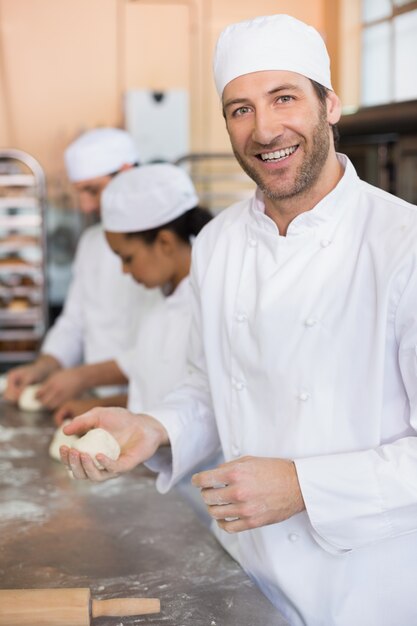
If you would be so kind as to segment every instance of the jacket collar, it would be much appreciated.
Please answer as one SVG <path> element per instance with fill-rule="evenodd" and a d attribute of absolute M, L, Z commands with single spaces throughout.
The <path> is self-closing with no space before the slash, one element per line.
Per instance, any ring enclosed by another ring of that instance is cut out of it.
<path fill-rule="evenodd" d="M 320 227 L 339 220 L 347 209 L 352 205 L 353 197 L 357 192 L 358 188 L 358 184 L 360 180 L 350 160 L 345 155 L 337 153 L 337 157 L 344 170 L 344 174 L 334 189 L 328 194 L 312 209 L 298 215 L 291 223 L 288 228 L 287 237 L 305 232 L 306 230 Z M 264 195 L 258 187 L 252 199 L 249 209 L 251 219 L 255 221 L 257 226 L 265 230 L 277 233 L 277 229 L 275 224 L 265 213 Z"/>

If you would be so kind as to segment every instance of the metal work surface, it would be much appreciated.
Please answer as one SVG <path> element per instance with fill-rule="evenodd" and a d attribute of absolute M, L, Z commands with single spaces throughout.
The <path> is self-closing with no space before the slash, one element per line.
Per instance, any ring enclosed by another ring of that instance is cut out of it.
<path fill-rule="evenodd" d="M 0 401 L 0 589 L 89 587 L 95 599 L 119 597 L 158 597 L 161 601 L 161 614 L 124 618 L 97 618 L 96 626 L 126 626 L 134 624 L 177 626 L 283 626 L 287 623 L 199 521 L 194 513 L 175 491 L 162 497 L 155 489 L 153 475 L 142 468 L 122 477 L 102 483 L 70 480 L 65 467 L 48 456 L 48 446 L 54 430 L 51 419 L 44 415 L 24 413 Z"/>

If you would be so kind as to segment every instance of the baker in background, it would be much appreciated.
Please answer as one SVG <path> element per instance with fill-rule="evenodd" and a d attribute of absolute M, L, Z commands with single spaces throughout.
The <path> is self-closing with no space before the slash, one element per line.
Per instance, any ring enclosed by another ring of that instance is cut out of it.
<path fill-rule="evenodd" d="M 39 357 L 33 363 L 11 369 L 7 377 L 7 387 L 4 394 L 5 399 L 16 402 L 25 387 L 35 383 L 43 383 L 36 395 L 44 407 L 55 408 L 66 399 L 75 380 L 73 370 L 67 369 L 82 363 L 95 363 L 112 358 L 130 346 L 142 314 L 148 309 L 156 295 L 153 291 L 146 290 L 132 281 L 131 277 L 122 273 L 119 261 L 106 242 L 102 225 L 99 223 L 86 229 L 80 238 L 73 266 L 73 275 L 62 313 L 48 332 L 43 343 Z M 127 132 L 116 128 L 101 128 L 88 131 L 75 140 L 65 151 L 65 161 L 67 174 L 78 196 L 80 210 L 85 214 L 100 213 L 100 195 L 116 173 L 129 169 L 138 164 L 139 156 L 135 143 Z M 97 389 L 98 393 L 116 393 L 118 388 Z"/>
<path fill-rule="evenodd" d="M 103 480 L 150 458 L 149 465 L 159 472 L 157 486 L 163 493 L 220 443 L 227 463 L 193 477 L 226 545 L 229 537 L 237 538 L 237 558 L 248 573 L 293 626 L 392 626 L 417 624 L 414 577 L 417 555 L 417 208 L 360 180 L 347 157 L 335 152 L 331 127 L 339 121 L 341 104 L 331 85 L 329 61 L 324 42 L 314 29 L 286 15 L 272 15 L 229 26 L 219 38 L 214 65 L 217 88 L 222 100 L 226 125 L 236 157 L 259 187 L 252 199 L 235 204 L 209 223 L 194 244 L 192 261 L 193 319 L 189 356 L 192 374 L 158 406 L 146 408 L 148 415 L 112 414 L 112 409 L 96 409 L 76 419 L 65 429 L 68 435 L 99 426 L 113 433 L 123 446 L 119 460 L 102 459 L 105 470 L 97 471 L 90 458 L 67 448 L 60 453 L 77 478 Z M 159 447 L 170 444 L 169 456 Z"/>

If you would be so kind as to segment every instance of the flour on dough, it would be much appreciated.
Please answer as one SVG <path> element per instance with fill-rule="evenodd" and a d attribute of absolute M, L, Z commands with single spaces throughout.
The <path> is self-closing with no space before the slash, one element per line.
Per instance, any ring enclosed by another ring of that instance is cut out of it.
<path fill-rule="evenodd" d="M 42 410 L 43 406 L 39 400 L 35 397 L 37 393 L 41 386 L 39 383 L 35 385 L 30 385 L 25 388 L 19 397 L 18 404 L 19 409 L 26 411 L 37 411 Z"/>
<path fill-rule="evenodd" d="M 49 448 L 49 455 L 54 459 L 59 461 L 61 460 L 59 450 L 62 445 L 65 445 L 71 448 L 79 438 L 77 435 L 66 435 L 63 431 L 64 427 L 72 421 L 67 419 L 62 424 L 55 432 L 51 441 Z"/>
<path fill-rule="evenodd" d="M 99 453 L 101 453 L 116 461 L 120 455 L 120 447 L 117 441 L 110 433 L 103 429 L 99 428 L 94 428 L 88 432 L 72 445 L 77 451 L 88 453 L 92 458 L 94 463 L 98 469 L 104 469 L 104 468 L 95 457 Z"/>

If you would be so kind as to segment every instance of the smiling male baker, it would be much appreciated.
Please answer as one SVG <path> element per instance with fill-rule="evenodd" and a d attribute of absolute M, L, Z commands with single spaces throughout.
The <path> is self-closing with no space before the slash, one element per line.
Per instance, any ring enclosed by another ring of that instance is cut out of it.
<path fill-rule="evenodd" d="M 214 72 L 233 149 L 243 168 L 259 186 L 253 198 L 230 207 L 209 224 L 195 241 L 192 269 L 194 316 L 189 378 L 160 405 L 139 416 L 99 409 L 83 415 L 66 428 L 68 434 L 100 425 L 110 431 L 122 442 L 122 455 L 116 463 L 106 459 L 104 472 L 97 471 L 89 458 L 67 449 L 62 454 L 76 477 L 102 481 L 152 456 L 148 464 L 159 472 L 157 486 L 164 492 L 221 443 L 226 463 L 216 469 L 195 475 L 193 479 L 226 541 L 229 532 L 238 540 L 237 555 L 243 567 L 293 626 L 394 626 L 417 624 L 414 574 L 417 556 L 417 209 L 413 206 L 361 181 L 346 156 L 335 153 L 331 129 L 340 117 L 340 101 L 332 89 L 328 55 L 320 35 L 308 25 L 282 14 L 230 25 L 220 36 L 215 55 Z M 170 443 L 172 463 L 156 449 Z"/>

